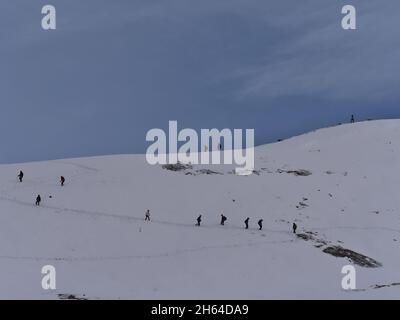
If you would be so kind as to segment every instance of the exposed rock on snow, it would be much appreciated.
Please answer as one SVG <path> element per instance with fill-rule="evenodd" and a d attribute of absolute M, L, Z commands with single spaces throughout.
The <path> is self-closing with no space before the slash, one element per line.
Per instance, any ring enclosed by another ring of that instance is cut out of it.
<path fill-rule="evenodd" d="M 296 176 L 308 176 L 312 174 L 311 171 L 303 169 L 293 170 L 289 170 L 277 169 L 276 172 L 279 173 L 285 173 L 292 174 Z"/>
<path fill-rule="evenodd" d="M 382 265 L 381 263 L 371 258 L 361 254 L 348 249 L 346 249 L 340 246 L 331 246 L 324 249 L 323 252 L 327 253 L 336 257 L 347 258 L 353 263 L 362 267 L 373 268 L 381 267 Z"/>
<path fill-rule="evenodd" d="M 179 162 L 175 164 L 168 164 L 162 165 L 162 168 L 171 171 L 181 171 L 189 169 L 192 169 L 192 165 L 188 164 L 183 164 Z"/>
<path fill-rule="evenodd" d="M 296 176 L 308 176 L 312 174 L 310 171 L 304 169 L 301 169 L 297 170 L 287 170 L 286 173 L 290 174 L 294 174 Z"/>
<path fill-rule="evenodd" d="M 85 296 L 84 294 L 82 297 L 80 297 L 79 296 L 72 294 L 58 294 L 58 298 L 61 300 L 88 300 Z"/>
<path fill-rule="evenodd" d="M 222 173 L 214 171 L 207 169 L 199 169 L 201 170 L 196 170 L 196 173 L 201 174 L 212 175 L 219 174 L 217 175 L 222 175 Z"/>
<path fill-rule="evenodd" d="M 390 283 L 392 284 L 380 285 L 375 285 L 372 287 L 373 289 L 388 288 L 395 286 L 400 286 L 400 283 Z"/>

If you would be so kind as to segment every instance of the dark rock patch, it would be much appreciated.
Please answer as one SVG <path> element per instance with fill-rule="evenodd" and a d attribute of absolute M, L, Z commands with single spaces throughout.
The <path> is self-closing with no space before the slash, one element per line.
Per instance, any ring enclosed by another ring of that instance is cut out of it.
<path fill-rule="evenodd" d="M 371 258 L 361 254 L 348 249 L 346 249 L 340 246 L 330 246 L 323 249 L 323 252 L 331 255 L 336 257 L 345 258 L 349 259 L 353 263 L 362 267 L 373 268 L 381 267 L 382 265 L 381 263 Z"/>
<path fill-rule="evenodd" d="M 370 286 L 374 289 L 386 288 L 388 287 L 399 286 L 400 284 L 400 283 L 393 283 L 391 284 L 379 285 L 377 284 L 373 286 Z"/>
<path fill-rule="evenodd" d="M 181 171 L 189 169 L 192 169 L 192 166 L 189 164 L 183 164 L 179 162 L 175 164 L 168 164 L 162 165 L 162 168 L 171 171 L 176 171 L 174 172 Z"/>
<path fill-rule="evenodd" d="M 84 294 L 82 297 L 78 297 L 77 295 L 71 294 L 58 294 L 58 298 L 61 300 L 88 300 L 85 296 Z"/>
<path fill-rule="evenodd" d="M 287 170 L 286 173 L 290 174 L 294 174 L 296 176 L 308 176 L 312 174 L 310 171 L 303 169 L 300 169 L 296 170 Z"/>
<path fill-rule="evenodd" d="M 222 175 L 222 173 L 214 171 L 207 169 L 199 169 L 201 170 L 196 170 L 196 173 L 199 174 L 213 175 L 215 174 Z"/>

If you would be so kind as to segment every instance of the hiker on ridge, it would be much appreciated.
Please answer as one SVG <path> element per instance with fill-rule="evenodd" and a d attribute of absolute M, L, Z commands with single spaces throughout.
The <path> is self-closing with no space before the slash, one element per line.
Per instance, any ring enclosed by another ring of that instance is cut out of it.
<path fill-rule="evenodd" d="M 222 214 L 221 215 L 221 220 L 220 224 L 223 225 L 224 225 L 224 224 L 227 219 L 227 217 Z"/>
<path fill-rule="evenodd" d="M 41 197 L 39 194 L 36 199 L 36 206 L 39 206 L 41 202 Z"/>
<path fill-rule="evenodd" d="M 244 222 L 246 227 L 244 228 L 247 229 L 249 228 L 249 219 L 250 219 L 248 216 L 247 218 Z"/>
<path fill-rule="evenodd" d="M 198 219 L 197 217 L 197 222 L 196 226 L 200 226 L 202 217 L 202 215 L 199 215 Z"/>
<path fill-rule="evenodd" d="M 21 170 L 20 172 L 17 177 L 18 177 L 20 182 L 24 181 L 23 180 L 24 174 Z"/>
<path fill-rule="evenodd" d="M 145 221 L 150 221 L 150 211 L 151 210 L 147 209 L 145 215 Z"/>

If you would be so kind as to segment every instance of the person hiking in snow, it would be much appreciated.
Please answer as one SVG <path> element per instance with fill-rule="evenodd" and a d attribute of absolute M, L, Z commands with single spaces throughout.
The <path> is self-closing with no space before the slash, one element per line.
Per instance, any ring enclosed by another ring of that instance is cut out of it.
<path fill-rule="evenodd" d="M 351 115 L 351 121 L 349 122 L 354 123 L 355 122 L 354 115 Z"/>
<path fill-rule="evenodd" d="M 148 209 L 145 214 L 145 221 L 150 221 L 150 210 Z"/>
<path fill-rule="evenodd" d="M 262 222 L 263 224 L 263 219 L 261 219 L 258 221 L 259 229 L 260 230 L 262 230 L 263 227 Z"/>
<path fill-rule="evenodd" d="M 246 227 L 244 228 L 247 229 L 249 228 L 249 219 L 250 219 L 248 216 L 247 218 L 244 222 Z"/>
<path fill-rule="evenodd" d="M 221 215 L 221 223 L 219 224 L 223 225 L 224 225 L 224 224 L 227 219 L 227 217 L 222 214 Z"/>
<path fill-rule="evenodd" d="M 297 227 L 296 223 L 293 223 L 293 233 L 296 234 Z"/>
<path fill-rule="evenodd" d="M 62 175 L 60 179 L 61 186 L 64 186 L 65 180 L 65 179 Z"/>
<path fill-rule="evenodd" d="M 202 215 L 199 215 L 198 219 L 197 217 L 197 222 L 196 226 L 200 226 L 201 222 Z"/>
<path fill-rule="evenodd" d="M 39 194 L 36 199 L 36 206 L 39 206 L 41 202 L 41 197 Z"/>
<path fill-rule="evenodd" d="M 20 172 L 17 177 L 18 177 L 20 182 L 22 182 L 24 175 L 24 174 L 21 170 Z"/>

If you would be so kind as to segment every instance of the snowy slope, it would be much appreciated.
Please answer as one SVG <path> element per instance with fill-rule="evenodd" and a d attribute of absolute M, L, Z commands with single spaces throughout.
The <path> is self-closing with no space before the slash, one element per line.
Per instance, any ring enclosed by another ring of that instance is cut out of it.
<path fill-rule="evenodd" d="M 256 149 L 256 174 L 247 177 L 231 174 L 232 167 L 216 166 L 209 169 L 223 173 L 209 175 L 196 172 L 201 167 L 175 172 L 148 165 L 142 155 L 111 156 L 0 166 L 0 298 L 24 298 L 57 299 L 59 294 L 70 294 L 91 299 L 108 298 L 158 299 L 191 298 L 261 299 L 266 298 L 399 298 L 400 286 L 374 287 L 400 282 L 400 199 L 398 195 L 400 182 L 400 120 L 386 120 L 359 123 L 328 128 Z M 352 263 L 347 259 L 333 256 L 322 251 L 336 244 L 376 260 L 382 267 L 369 268 L 356 265 L 358 291 L 341 290 L 342 266 Z M 57 291 L 44 291 L 41 287 L 41 267 L 48 264 L 55 265 L 57 272 Z M 313 237 L 307 241 L 292 234 L 291 225 L 295 220 L 299 227 L 298 232 Z M 310 176 L 297 176 L 286 171 L 301 169 L 311 171 Z M 151 209 L 152 219 L 150 223 L 143 221 L 145 209 Z M 199 213 L 203 214 L 203 224 L 200 228 L 193 226 Z M 37 194 L 43 195 L 42 207 L 33 206 Z M 20 169 L 25 173 L 24 183 L 18 183 L 16 176 Z M 218 225 L 221 212 L 228 217 L 226 226 Z M 60 187 L 58 181 L 60 174 L 67 178 L 66 186 Z M 250 218 L 251 230 L 244 230 L 243 219 Z M 255 222 L 264 218 L 264 230 L 259 231 Z"/>

